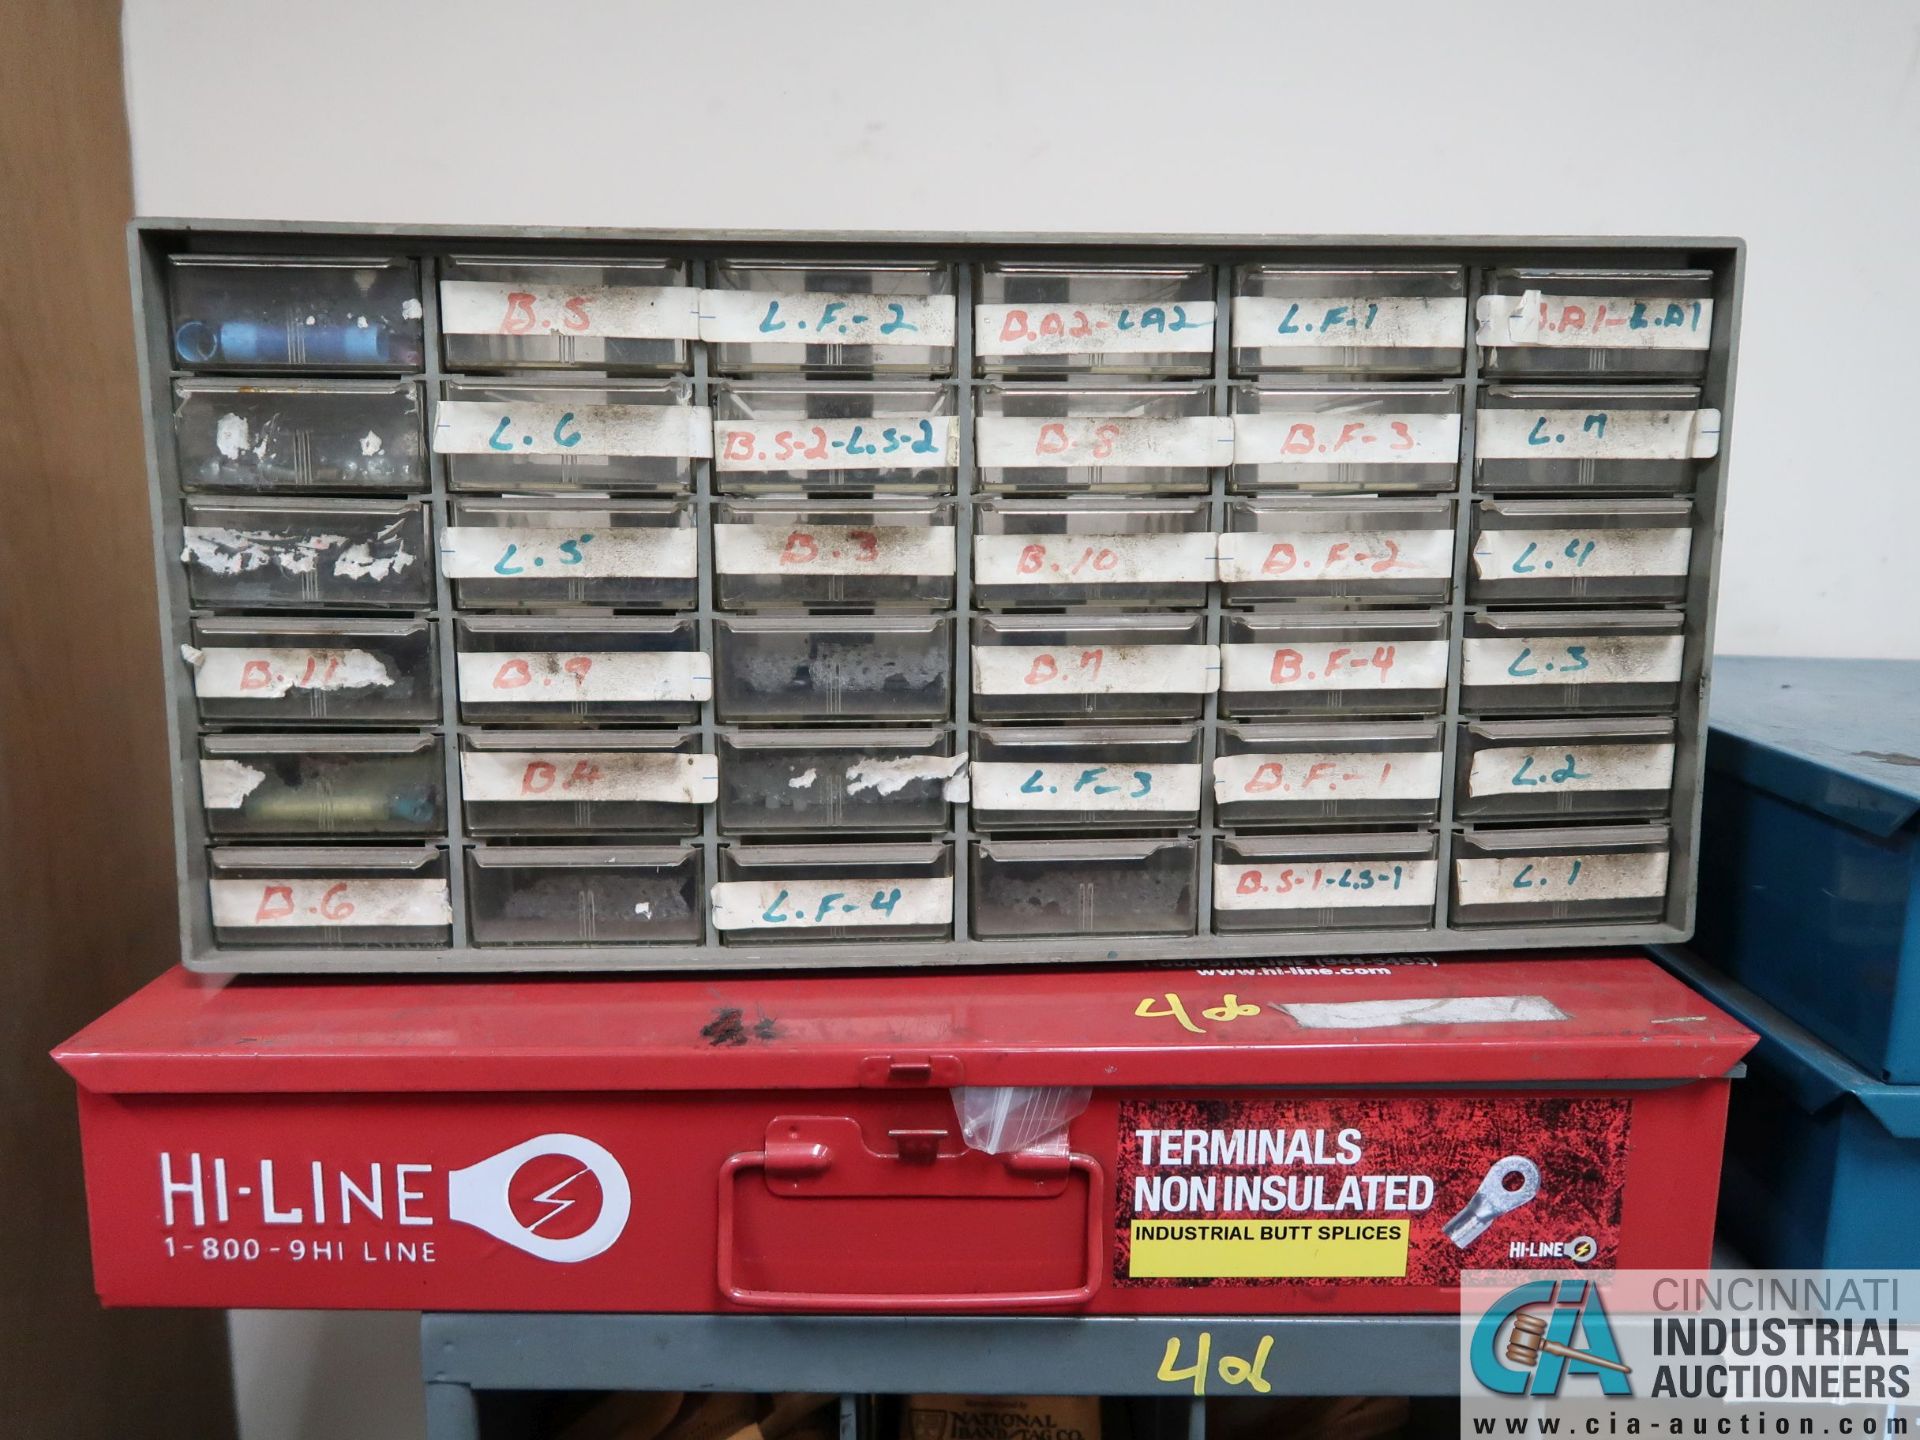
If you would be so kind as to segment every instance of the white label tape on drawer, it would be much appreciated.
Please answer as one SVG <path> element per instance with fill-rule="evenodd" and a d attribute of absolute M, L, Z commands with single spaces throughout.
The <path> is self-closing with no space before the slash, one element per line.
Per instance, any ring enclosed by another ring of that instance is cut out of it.
<path fill-rule="evenodd" d="M 301 878 L 252 880 L 214 879 L 209 882 L 213 924 L 217 928 L 400 927 L 440 927 L 452 923 L 447 882 L 443 879 Z"/>
<path fill-rule="evenodd" d="M 372 539 L 351 543 L 345 534 L 274 530 L 242 530 L 229 527 L 185 526 L 181 562 L 221 575 L 238 576 L 272 568 L 285 575 L 310 575 L 320 570 L 339 578 L 377 582 L 405 573 L 420 557 L 407 548 L 406 528 L 419 521 L 409 515 L 382 527 Z"/>
<path fill-rule="evenodd" d="M 885 758 L 870 756 L 846 766 L 845 792 L 851 796 L 870 790 L 883 797 L 893 795 L 915 782 L 932 780 L 941 782 L 942 798 L 952 803 L 965 803 L 970 795 L 967 757 L 934 755 Z M 787 783 L 794 788 L 805 788 L 814 783 L 815 772 L 810 770 Z"/>
<path fill-rule="evenodd" d="M 691 578 L 697 575 L 698 546 L 696 530 L 681 527 L 585 526 L 573 529 L 453 526 L 442 530 L 439 549 L 443 572 L 451 578 L 560 580 L 614 578 Z"/>
<path fill-rule="evenodd" d="M 717 761 L 712 755 L 640 753 L 625 751 L 581 752 L 539 751 L 470 751 L 460 755 L 463 792 L 466 801 L 587 802 L 644 801 L 699 805 L 713 803 L 717 797 Z"/>
<path fill-rule="evenodd" d="M 553 456 L 582 455 L 632 457 L 705 457 L 712 454 L 711 411 L 703 406 L 630 404 L 569 406 L 542 402 L 441 400 L 436 404 L 433 443 L 435 452 L 454 454 Z"/>
<path fill-rule="evenodd" d="M 1210 645 L 1065 645 L 1053 646 L 973 646 L 973 691 L 982 694 L 1086 695 L 1156 693 L 1206 694 L 1219 689 L 1218 647 Z"/>
<path fill-rule="evenodd" d="M 950 346 L 954 343 L 956 303 L 951 295 L 868 294 L 831 292 L 784 293 L 737 290 L 705 290 L 700 293 L 700 338 L 707 342 L 844 346 Z"/>
<path fill-rule="evenodd" d="M 1463 683 L 1467 685 L 1516 685 L 1674 683 L 1680 679 L 1684 644 L 1681 636 L 1555 636 L 1530 639 L 1468 638 L 1463 642 Z"/>
<path fill-rule="evenodd" d="M 544 703 L 563 704 L 636 701 L 647 702 L 706 701 L 711 695 L 711 668 L 708 656 L 700 651 L 618 652 L 462 652 L 457 655 L 460 699 L 466 703 Z"/>
<path fill-rule="evenodd" d="M 1232 301 L 1233 343 L 1236 348 L 1326 347 L 1461 348 L 1465 342 L 1467 309 L 1465 297 L 1241 297 Z"/>
<path fill-rule="evenodd" d="M 816 880 L 812 879 L 735 881 L 719 882 L 710 888 L 712 921 L 721 930 L 774 929 L 792 932 L 828 928 L 949 925 L 953 917 L 953 886 L 950 878 L 925 878 Z"/>
<path fill-rule="evenodd" d="M 1529 903 L 1569 903 L 1657 897 L 1666 894 L 1669 856 L 1665 850 L 1650 852 L 1540 855 L 1457 859 L 1454 864 L 1459 904 L 1484 905 Z"/>
<path fill-rule="evenodd" d="M 1213 349 L 1215 309 L 1213 302 L 1124 304 L 1090 303 L 979 304 L 975 306 L 975 353 L 984 356 L 1035 356 L 1151 352 L 1207 353 Z"/>
<path fill-rule="evenodd" d="M 384 659 L 360 649 L 258 648 L 205 648 L 182 646 L 182 656 L 193 666 L 195 695 L 209 699 L 277 699 L 295 690 L 331 692 L 389 686 L 395 682 Z"/>
<path fill-rule="evenodd" d="M 1369 689 L 1440 689 L 1446 685 L 1448 646 L 1443 640 L 1384 643 L 1358 640 L 1304 642 L 1298 645 L 1223 644 L 1223 688 L 1229 691 L 1315 691 Z"/>
<path fill-rule="evenodd" d="M 1451 530 L 1381 532 L 1353 530 L 1292 529 L 1282 522 L 1277 529 L 1226 533 L 1219 537 L 1219 570 L 1222 583 L 1355 581 L 1359 582 L 1404 579 L 1445 579 L 1451 576 L 1454 534 Z"/>
<path fill-rule="evenodd" d="M 236 760 L 224 759 L 200 759 L 199 766 L 203 807 L 208 810 L 234 810 L 242 808 L 246 799 L 267 776 L 263 770 Z"/>
<path fill-rule="evenodd" d="M 1233 459 L 1233 423 L 1228 417 L 1075 417 L 1051 419 L 1037 417 L 981 416 L 975 424 L 976 464 L 988 468 L 1055 468 L 1125 466 L 1206 467 L 1227 466 Z"/>
<path fill-rule="evenodd" d="M 1214 762 L 1215 803 L 1242 802 L 1296 802 L 1435 799 L 1440 792 L 1441 756 L 1438 752 L 1293 752 L 1285 753 L 1251 753 L 1217 756 Z"/>
<path fill-rule="evenodd" d="M 1571 738 L 1563 744 L 1543 742 L 1533 745 L 1482 749 L 1473 754 L 1468 780 L 1469 794 L 1475 797 L 1569 793 L 1611 793 L 1633 791 L 1664 791 L 1671 787 L 1675 752 L 1673 744 L 1598 745 Z"/>
<path fill-rule="evenodd" d="M 957 463 L 957 418 L 942 416 L 927 418 L 799 419 L 757 422 L 725 420 L 714 423 L 712 441 L 716 469 L 722 472 L 915 469 L 951 467 Z"/>
<path fill-rule="evenodd" d="M 1476 576 L 1489 580 L 1525 579 L 1540 580 L 1679 576 L 1687 574 L 1692 532 L 1687 529 L 1594 529 L 1586 531 L 1485 529 L 1476 537 L 1472 553 Z"/>
<path fill-rule="evenodd" d="M 719 573 L 747 575 L 843 575 L 942 576 L 956 573 L 955 532 L 952 526 L 874 527 L 805 524 L 797 526 L 718 524 L 714 526 L 716 567 Z"/>
<path fill-rule="evenodd" d="M 1359 416 L 1336 412 L 1264 411 L 1233 416 L 1235 464 L 1454 464 L 1459 457 L 1460 415 L 1406 412 Z"/>
<path fill-rule="evenodd" d="M 1051 761 L 1038 763 L 973 762 L 970 768 L 974 807 L 1040 812 L 1144 812 L 1195 811 L 1199 805 L 1201 767 L 1197 764 L 1134 764 L 1121 759 L 1108 762 Z"/>
<path fill-rule="evenodd" d="M 1436 887 L 1436 861 L 1383 858 L 1255 864 L 1219 863 L 1214 866 L 1214 907 L 1225 910 L 1301 909 L 1432 906 Z"/>
<path fill-rule="evenodd" d="M 1026 534 L 976 535 L 974 542 L 974 583 L 1004 585 L 1086 585 L 1140 583 L 1209 583 L 1216 577 L 1216 536 L 1210 532 L 1142 534 Z"/>
<path fill-rule="evenodd" d="M 1708 408 L 1695 410 L 1570 410 L 1482 409 L 1477 412 L 1476 453 L 1481 460 L 1567 459 L 1618 460 L 1668 460 L 1713 458 L 1718 452 L 1721 411 Z"/>
<path fill-rule="evenodd" d="M 544 338 L 551 336 L 632 339 L 696 339 L 699 333 L 699 290 L 689 287 L 607 286 L 570 287 L 540 282 L 445 280 L 440 285 L 440 320 L 443 333 Z"/>
<path fill-rule="evenodd" d="M 1441 1025 L 1539 1023 L 1566 1021 L 1571 1018 L 1547 997 L 1538 995 L 1414 997 L 1377 1000 L 1283 1003 L 1276 1006 L 1306 1030 L 1349 1030 Z"/>
<path fill-rule="evenodd" d="M 1532 289 L 1520 296 L 1484 295 L 1476 302 L 1477 342 L 1487 347 L 1526 346 L 1628 349 L 1705 350 L 1710 344 L 1714 303 L 1709 299 L 1619 296 L 1546 296 Z"/>

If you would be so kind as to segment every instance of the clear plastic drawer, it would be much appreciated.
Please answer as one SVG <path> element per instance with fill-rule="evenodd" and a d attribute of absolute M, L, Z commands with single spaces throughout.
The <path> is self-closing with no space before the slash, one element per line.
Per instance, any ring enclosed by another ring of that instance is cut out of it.
<path fill-rule="evenodd" d="M 418 278 L 412 260 L 393 258 L 342 258 L 308 259 L 177 254 L 167 258 L 173 359 L 180 368 L 255 371 L 296 368 L 323 370 L 416 370 L 424 355 Z"/>
<path fill-rule="evenodd" d="M 1695 378 L 1704 374 L 1714 321 L 1711 272 L 1704 270 L 1551 269 L 1518 267 L 1492 270 L 1474 308 L 1482 374 L 1587 378 L 1602 374 L 1631 378 Z"/>
<path fill-rule="evenodd" d="M 418 383 L 410 380 L 275 381 L 202 378 L 175 380 L 173 426 L 180 484 L 183 490 L 280 491 L 425 491 L 429 488 Z"/>
<path fill-rule="evenodd" d="M 712 289 L 702 292 L 700 325 L 717 373 L 904 374 L 947 375 L 953 373 L 956 308 L 952 267 L 942 262 L 767 260 L 720 261 L 710 268 Z"/>
<path fill-rule="evenodd" d="M 1212 374 L 1215 339 L 1214 276 L 1209 265 L 1061 265 L 996 261 L 978 267 L 973 347 L 980 374 L 1045 374 L 1096 370 L 1162 377 Z"/>
<path fill-rule="evenodd" d="M 1674 720 L 1608 717 L 1588 720 L 1468 721 L 1459 729 L 1455 815 L 1477 821 L 1663 818 L 1671 811 L 1676 731 Z"/>
<path fill-rule="evenodd" d="M 1228 618 L 1221 653 L 1221 713 L 1232 716 L 1295 715 L 1326 713 L 1432 715 L 1444 708 L 1448 666 L 1448 616 L 1434 611 L 1346 611 L 1238 615 Z"/>
<path fill-rule="evenodd" d="M 668 500 L 612 500 L 564 495 L 537 500 L 460 498 L 452 500 L 451 525 L 440 537 L 440 563 L 451 580 L 456 604 L 464 608 L 522 609 L 561 606 L 598 606 L 662 610 L 691 608 L 698 602 L 698 535 L 690 505 Z"/>
<path fill-rule="evenodd" d="M 1699 462 L 1718 454 L 1720 411 L 1700 406 L 1701 392 L 1694 386 L 1587 386 L 1491 385 L 1482 392 L 1476 417 L 1475 488 L 1484 493 L 1581 495 L 1599 491 L 1663 495 L 1692 492 Z"/>
<path fill-rule="evenodd" d="M 972 934 L 982 940 L 1141 936 L 1182 936 L 1194 934 L 1197 926 L 1198 852 L 1196 841 L 1186 838 L 1132 839 L 1056 839 L 975 841 L 971 854 Z"/>
<path fill-rule="evenodd" d="M 1212 387 L 1195 383 L 1132 387 L 1013 383 L 982 385 L 976 389 L 975 459 L 979 486 L 984 491 L 1052 495 L 1086 492 L 1195 494 L 1208 491 L 1210 470 L 1230 464 L 1233 454 L 1232 421 L 1212 415 Z"/>
<path fill-rule="evenodd" d="M 1340 823 L 1379 824 L 1432 822 L 1437 818 L 1442 784 L 1442 735 L 1439 721 L 1379 721 L 1331 725 L 1302 723 L 1221 725 L 1213 768 L 1215 815 L 1220 824 L 1237 827 Z"/>
<path fill-rule="evenodd" d="M 1217 572 L 1216 543 L 1207 502 L 1174 500 L 1082 501 L 984 500 L 976 507 L 972 583 L 974 602 L 981 607 L 1150 606 L 1157 609 L 1201 607 Z"/>
<path fill-rule="evenodd" d="M 453 258 L 443 262 L 439 286 L 440 322 L 447 369 L 480 371 L 519 368 L 585 368 L 608 372 L 685 370 L 690 342 L 699 334 L 699 291 L 687 285 L 687 262 L 656 258 L 610 260 L 493 258 Z"/>
<path fill-rule="evenodd" d="M 191 671 L 199 716 L 207 722 L 282 725 L 326 723 L 398 726 L 436 723 L 441 719 L 437 669 L 431 622 L 419 619 L 343 619 L 216 616 L 192 621 L 192 642 L 181 652 Z"/>
<path fill-rule="evenodd" d="M 1648 825 L 1499 830 L 1468 828 L 1456 839 L 1452 883 L 1452 923 L 1458 926 L 1480 926 L 1659 922 L 1666 913 L 1671 833 L 1666 825 Z"/>
<path fill-rule="evenodd" d="M 213 847 L 209 853 L 209 901 L 215 942 L 232 947 L 301 947 L 348 948 L 447 945 L 452 937 L 446 851 L 438 846 L 399 847 Z"/>
<path fill-rule="evenodd" d="M 959 449 L 953 390 L 943 384 L 768 383 L 731 382 L 717 385 L 713 390 L 715 486 L 721 493 L 740 494 L 837 492 L 939 494 L 953 491 Z"/>
<path fill-rule="evenodd" d="M 699 649 L 695 621 L 665 617 L 567 618 L 501 616 L 462 618 L 456 624 L 456 660 L 461 717 L 469 723 L 602 724 L 645 722 L 664 724 L 693 724 L 712 689 L 709 657 Z"/>
<path fill-rule="evenodd" d="M 1100 719 L 1193 720 L 1201 717 L 1205 696 L 1219 687 L 1218 647 L 1205 643 L 1205 620 L 1199 616 L 1143 615 L 1124 617 L 1017 615 L 975 618 L 972 623 L 972 714 L 983 720 Z"/>
<path fill-rule="evenodd" d="M 951 607 L 955 596 L 956 536 L 953 502 L 890 498 L 720 502 L 714 509 L 714 584 L 717 604 L 732 609 L 915 607 Z"/>
<path fill-rule="evenodd" d="M 478 836 L 625 834 L 685 835 L 700 829 L 703 807 L 716 799 L 716 759 L 701 752 L 700 736 L 692 731 L 621 732 L 622 731 L 469 732 L 462 737 L 460 759 L 462 794 L 467 831 Z"/>
<path fill-rule="evenodd" d="M 1201 793 L 1200 735 L 1196 725 L 1043 728 L 985 727 L 974 732 L 969 776 L 972 824 L 983 830 L 1097 829 L 1142 831 L 1198 824 Z"/>
<path fill-rule="evenodd" d="M 1463 398 L 1455 385 L 1386 388 L 1313 388 L 1244 384 L 1234 387 L 1231 488 L 1237 492 L 1442 493 L 1457 488 Z"/>
<path fill-rule="evenodd" d="M 1234 372 L 1285 371 L 1345 375 L 1457 375 L 1462 372 L 1467 330 L 1466 275 L 1460 266 L 1436 265 L 1305 267 L 1259 263 L 1236 268 L 1231 335 Z"/>
<path fill-rule="evenodd" d="M 1214 924 L 1217 933 L 1329 931 L 1372 929 L 1419 929 L 1433 924 L 1437 882 L 1437 841 L 1432 831 L 1411 833 L 1321 833 L 1253 838 L 1222 837 L 1216 841 L 1213 887 Z"/>
<path fill-rule="evenodd" d="M 953 935 L 953 862 L 951 845 L 943 843 L 797 846 L 721 846 L 719 852 L 720 879 L 709 894 L 713 923 L 729 945 L 946 940 Z"/>
<path fill-rule="evenodd" d="M 1460 699 L 1462 710 L 1476 714 L 1638 712 L 1672 712 L 1678 703 L 1684 655 L 1684 616 L 1674 611 L 1558 611 L 1487 613 L 1467 618 Z"/>
<path fill-rule="evenodd" d="M 185 500 L 181 560 L 187 570 L 189 599 L 196 606 L 242 608 L 430 608 L 434 592 L 425 507 L 418 502 L 251 498 Z"/>
<path fill-rule="evenodd" d="M 953 753 L 953 734 L 945 728 L 859 731 L 745 730 L 722 733 L 718 738 L 720 765 L 719 827 L 732 835 L 774 835 L 847 830 L 908 835 L 942 831 L 948 826 L 950 802 L 967 798 L 966 758 Z"/>
<path fill-rule="evenodd" d="M 503 846 L 482 844 L 466 850 L 467 895 L 472 941 L 477 946 L 700 945 L 705 934 L 701 907 L 701 851 L 696 847 L 617 847 L 550 845 Z"/>
<path fill-rule="evenodd" d="M 1693 538 L 1692 502 L 1681 500 L 1483 500 L 1474 504 L 1468 595 L 1469 601 L 1504 603 L 1599 601 L 1624 602 L 1679 602 L 1685 598 Z"/>
<path fill-rule="evenodd" d="M 691 403 L 691 385 L 684 379 L 589 386 L 565 382 L 489 382 L 448 380 L 434 410 L 432 447 L 445 460 L 447 483 L 452 490 L 503 492 L 577 491 L 592 492 L 684 492 L 691 487 L 694 459 L 712 455 L 711 411 Z"/>
<path fill-rule="evenodd" d="M 1450 595 L 1455 537 L 1453 499 L 1300 497 L 1233 501 L 1227 508 L 1228 532 L 1220 537 L 1219 571 L 1225 597 L 1231 604 L 1301 599 L 1347 599 L 1401 603 L 1444 603 Z"/>
<path fill-rule="evenodd" d="M 952 621 L 946 617 L 896 616 L 770 616 L 717 619 L 713 624 L 719 682 L 715 700 L 720 720 L 729 723 L 929 722 L 947 720 L 951 710 Z"/>
<path fill-rule="evenodd" d="M 445 829 L 445 760 L 440 739 L 432 734 L 213 734 L 200 739 L 199 784 L 207 833 L 216 838 L 314 839 L 435 835 Z"/>

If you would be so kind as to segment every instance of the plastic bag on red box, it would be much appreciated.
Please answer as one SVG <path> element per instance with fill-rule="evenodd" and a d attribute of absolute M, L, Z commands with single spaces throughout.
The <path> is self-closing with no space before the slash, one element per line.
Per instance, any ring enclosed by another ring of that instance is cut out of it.
<path fill-rule="evenodd" d="M 971 1148 L 996 1155 L 1027 1151 L 1066 1153 L 1068 1127 L 1089 1105 L 1092 1091 L 1089 1087 L 1047 1086 L 961 1086 L 951 1091 L 964 1142 Z"/>

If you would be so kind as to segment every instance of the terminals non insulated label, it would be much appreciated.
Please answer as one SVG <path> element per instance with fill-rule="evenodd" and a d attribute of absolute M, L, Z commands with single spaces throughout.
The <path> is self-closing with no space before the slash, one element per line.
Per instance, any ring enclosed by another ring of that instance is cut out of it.
<path fill-rule="evenodd" d="M 707 407 L 686 405 L 565 405 L 545 402 L 440 400 L 436 405 L 432 442 L 435 452 L 446 454 L 553 456 L 706 457 L 712 454 L 711 412 Z"/>
<path fill-rule="evenodd" d="M 1030 356 L 1126 353 L 1204 353 L 1213 350 L 1215 307 L 1209 300 L 1138 304 L 1088 302 L 1074 303 L 979 304 L 975 306 L 975 353 L 984 356 Z"/>
<path fill-rule="evenodd" d="M 1683 576 L 1687 573 L 1692 534 L 1688 529 L 1635 529 L 1570 530 L 1483 529 L 1474 541 L 1472 556 L 1476 576 L 1486 580 L 1525 578 L 1538 580 Z"/>
<path fill-rule="evenodd" d="M 1280 409 L 1232 416 L 1234 464 L 1326 464 L 1359 465 L 1454 464 L 1459 459 L 1461 415 L 1411 412 L 1370 414 Z"/>
<path fill-rule="evenodd" d="M 1216 579 L 1216 536 L 1210 532 L 1144 534 L 1016 534 L 976 535 L 974 541 L 974 578 L 975 584 L 1029 586 L 1169 583 L 1204 584 Z"/>
<path fill-rule="evenodd" d="M 1467 311 L 1465 297 L 1400 297 L 1352 295 L 1346 296 L 1236 296 L 1232 307 L 1233 345 L 1238 348 L 1368 347 L 1373 348 L 1461 348 L 1465 342 Z"/>
<path fill-rule="evenodd" d="M 975 425 L 976 461 L 983 468 L 1166 467 L 1184 468 L 1226 466 L 1234 459 L 1233 421 L 1227 417 L 1171 417 L 1081 416 L 1054 418 L 982 415 Z"/>
<path fill-rule="evenodd" d="M 719 573 L 742 575 L 839 575 L 950 576 L 956 572 L 955 529 L 951 526 L 858 526 L 807 524 L 787 525 L 719 524 L 714 525 L 715 568 Z"/>
<path fill-rule="evenodd" d="M 953 296 L 838 292 L 782 292 L 708 289 L 700 292 L 699 335 L 707 342 L 831 346 L 950 346 L 954 343 L 956 304 Z"/>
<path fill-rule="evenodd" d="M 1706 350 L 1712 337 L 1713 300 L 1651 296 L 1546 295 L 1535 289 L 1518 296 L 1491 294 L 1480 297 L 1475 306 L 1478 343 L 1486 347 L 1521 346 L 1656 350 Z"/>
<path fill-rule="evenodd" d="M 1057 646 L 975 645 L 973 649 L 973 690 L 980 694 L 1086 695 L 1156 693 L 1206 694 L 1217 690 L 1219 682 L 1219 648 L 1211 645 L 1087 645 L 1071 643 Z"/>
<path fill-rule="evenodd" d="M 541 282 L 445 280 L 440 285 L 440 325 L 444 333 L 539 338 L 560 336 L 612 339 L 696 339 L 699 333 L 699 291 L 690 287 L 622 286 L 568 286 Z"/>
<path fill-rule="evenodd" d="M 275 929 L 322 927 L 444 927 L 452 922 L 447 883 L 444 879 L 373 879 L 335 876 L 326 878 L 212 879 L 209 886 L 213 924 L 220 929 L 250 928 Z"/>
<path fill-rule="evenodd" d="M 469 751 L 460 756 L 463 795 L 467 801 L 558 802 L 656 802 L 696 805 L 714 803 L 718 794 L 717 763 L 713 756 L 694 754 L 656 754 L 615 751 Z"/>
<path fill-rule="evenodd" d="M 1721 412 L 1711 408 L 1688 410 L 1483 408 L 1476 415 L 1476 454 L 1480 460 L 1672 460 L 1713 458 L 1718 452 Z"/>
<path fill-rule="evenodd" d="M 460 699 L 469 704 L 499 703 L 566 704 L 608 702 L 703 702 L 711 696 L 711 666 L 707 654 L 698 651 L 612 652 L 520 652 L 462 652 L 457 656 Z"/>
<path fill-rule="evenodd" d="M 645 527 L 596 524 L 570 528 L 452 526 L 441 530 L 439 549 L 442 571 L 451 578 L 550 580 L 619 578 L 694 578 L 698 572 L 697 531 L 686 527 Z"/>

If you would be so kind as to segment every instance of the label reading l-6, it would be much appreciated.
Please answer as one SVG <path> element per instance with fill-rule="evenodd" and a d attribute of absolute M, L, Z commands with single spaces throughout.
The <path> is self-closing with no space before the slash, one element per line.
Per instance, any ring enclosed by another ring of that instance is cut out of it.
<path fill-rule="evenodd" d="M 712 455 L 711 411 L 703 406 L 630 404 L 568 406 L 554 403 L 441 400 L 436 406 L 432 443 L 436 453 L 504 456 L 705 457 Z"/>

